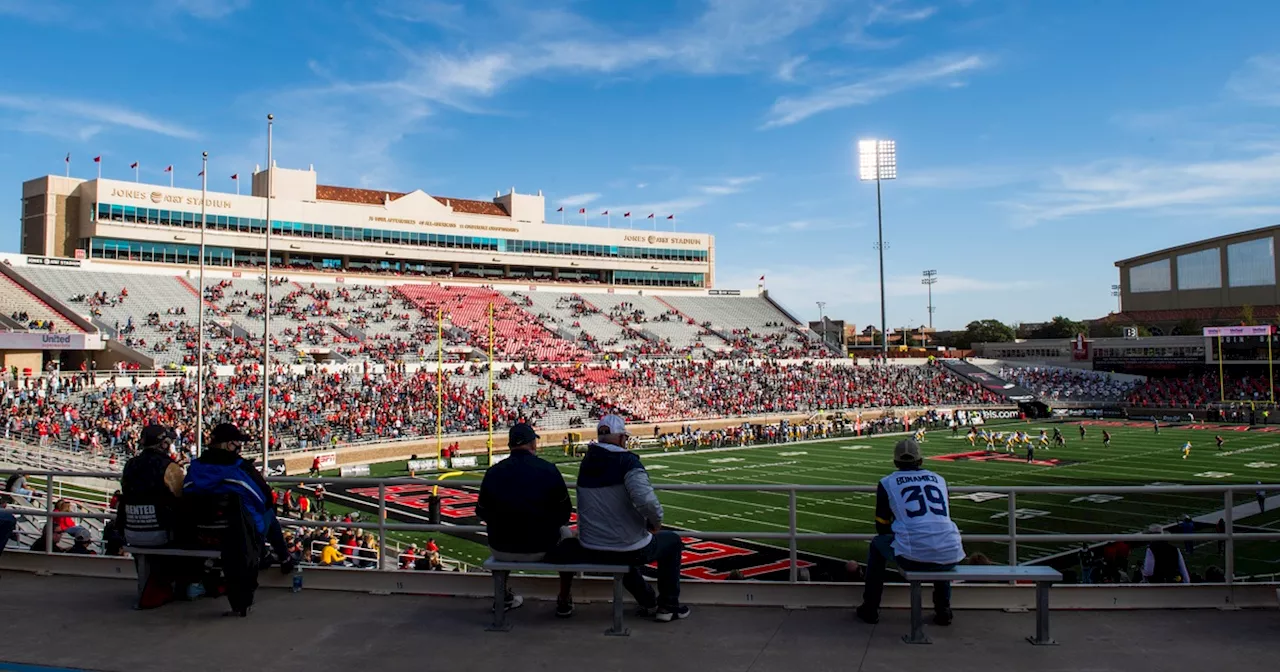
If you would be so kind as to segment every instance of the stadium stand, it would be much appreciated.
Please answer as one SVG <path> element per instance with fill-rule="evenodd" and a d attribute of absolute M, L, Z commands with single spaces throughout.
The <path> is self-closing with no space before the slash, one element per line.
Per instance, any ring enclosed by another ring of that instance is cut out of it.
<path fill-rule="evenodd" d="M 21 330 L 44 331 L 59 333 L 83 333 L 83 330 L 53 308 L 7 276 L 0 274 L 0 314 L 4 321 L 0 326 L 7 330 Z"/>
<path fill-rule="evenodd" d="M 999 368 L 998 375 L 1031 391 L 1040 398 L 1058 401 L 1102 401 L 1111 402 L 1123 400 L 1138 384 L 1137 380 L 1120 380 L 1109 373 L 1047 366 L 1023 367 L 1006 367 Z"/>
<path fill-rule="evenodd" d="M 1267 377 L 1262 375 L 1246 376 L 1228 375 L 1221 385 L 1217 373 L 1206 373 L 1182 378 L 1152 378 L 1134 388 L 1127 397 L 1127 401 L 1134 406 L 1161 408 L 1203 408 L 1208 405 L 1219 403 L 1224 397 L 1227 402 L 1251 401 L 1260 402 L 1269 401 L 1271 392 Z"/>
<path fill-rule="evenodd" d="M 515 361 L 561 362 L 585 360 L 590 357 L 585 350 L 573 343 L 560 338 L 501 293 L 487 287 L 428 285 L 401 285 L 395 289 L 430 316 L 442 313 L 452 327 L 464 330 L 469 336 L 469 343 L 480 350 L 487 350 L 489 321 L 488 310 L 491 303 L 494 307 L 493 317 L 495 336 L 494 355 L 496 359 Z"/>

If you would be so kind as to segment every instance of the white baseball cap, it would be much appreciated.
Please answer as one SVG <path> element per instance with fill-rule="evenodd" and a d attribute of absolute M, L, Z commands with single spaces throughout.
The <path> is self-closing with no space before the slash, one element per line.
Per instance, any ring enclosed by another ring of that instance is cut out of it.
<path fill-rule="evenodd" d="M 599 420 L 597 432 L 599 436 L 614 435 L 629 435 L 626 429 L 625 422 L 619 415 L 611 414 L 603 417 Z"/>

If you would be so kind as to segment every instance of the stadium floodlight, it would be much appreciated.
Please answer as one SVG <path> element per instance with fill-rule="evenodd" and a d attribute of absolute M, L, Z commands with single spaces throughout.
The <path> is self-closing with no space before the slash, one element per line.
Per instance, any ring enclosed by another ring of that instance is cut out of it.
<path fill-rule="evenodd" d="M 1121 286 L 1117 284 L 1113 284 L 1111 287 L 1111 292 L 1113 296 L 1117 298 L 1117 314 L 1122 312 L 1121 295 Z"/>
<path fill-rule="evenodd" d="M 825 347 L 827 343 L 827 330 L 825 314 L 824 310 L 826 303 L 825 301 L 816 301 L 816 304 L 819 310 L 820 316 L 820 323 L 822 331 L 822 341 Z"/>
<path fill-rule="evenodd" d="M 271 301 L 271 203 L 274 198 L 273 187 L 274 165 L 272 140 L 274 114 L 267 114 L 267 165 L 265 206 L 266 212 L 265 245 L 263 336 L 262 425 L 262 460 L 261 469 L 263 474 L 270 475 L 269 458 L 270 434 L 270 396 L 272 379 L 270 329 Z"/>
<path fill-rule="evenodd" d="M 879 267 L 881 322 L 881 334 L 887 334 L 887 326 L 885 306 L 884 251 L 881 198 L 881 181 L 896 179 L 897 175 L 896 156 L 896 142 L 892 140 L 867 139 L 858 141 L 859 163 L 859 179 L 863 181 L 876 181 L 877 220 Z M 882 337 L 882 351 L 887 358 L 888 347 L 887 339 Z"/>
<path fill-rule="evenodd" d="M 937 270 L 925 270 L 923 273 L 922 284 L 926 285 L 928 290 L 928 304 L 927 308 L 928 314 L 928 325 L 931 331 L 933 327 L 932 322 L 932 317 L 935 309 L 933 305 L 931 296 L 932 292 L 932 285 L 937 283 Z"/>

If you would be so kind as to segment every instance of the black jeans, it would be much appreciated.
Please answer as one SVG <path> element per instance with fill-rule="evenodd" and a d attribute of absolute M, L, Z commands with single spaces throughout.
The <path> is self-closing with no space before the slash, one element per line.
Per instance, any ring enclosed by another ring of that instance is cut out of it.
<path fill-rule="evenodd" d="M 946 571 L 954 568 L 956 564 L 940 564 L 920 562 L 906 558 L 896 557 L 892 549 L 893 534 L 883 534 L 874 538 L 870 545 L 866 571 L 863 606 L 875 610 L 879 609 L 883 591 L 887 561 L 894 561 L 900 569 L 925 571 L 932 570 Z M 949 581 L 934 582 L 933 599 L 935 610 L 941 612 L 950 608 L 951 588 Z"/>
<path fill-rule="evenodd" d="M 629 565 L 631 570 L 623 577 L 624 586 L 642 607 L 651 608 L 656 606 L 673 609 L 679 605 L 679 582 L 684 544 L 678 532 L 670 531 L 661 531 L 653 535 L 649 544 L 643 548 L 627 552 L 596 551 L 584 548 L 577 544 L 572 544 L 574 561 L 586 563 Z M 652 588 L 644 579 L 640 568 L 653 562 L 657 562 L 657 575 L 658 591 L 656 597 Z M 565 547 L 572 546 L 566 542 Z"/>

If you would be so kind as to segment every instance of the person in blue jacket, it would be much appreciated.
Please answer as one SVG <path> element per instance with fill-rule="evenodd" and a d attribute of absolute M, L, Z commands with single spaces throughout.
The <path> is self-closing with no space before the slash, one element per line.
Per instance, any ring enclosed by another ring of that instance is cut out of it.
<path fill-rule="evenodd" d="M 270 488 L 251 459 L 242 458 L 240 453 L 245 443 L 252 440 L 233 424 L 223 423 L 213 429 L 206 450 L 190 465 L 183 484 L 183 495 L 237 494 L 251 527 L 252 539 L 248 540 L 245 562 L 229 563 L 236 566 L 224 566 L 227 582 L 227 593 L 233 613 L 243 617 L 249 615 L 257 585 L 256 575 L 265 543 L 269 543 L 278 558 L 285 559 L 280 568 L 286 572 L 292 569 L 281 529 L 272 505 Z"/>

